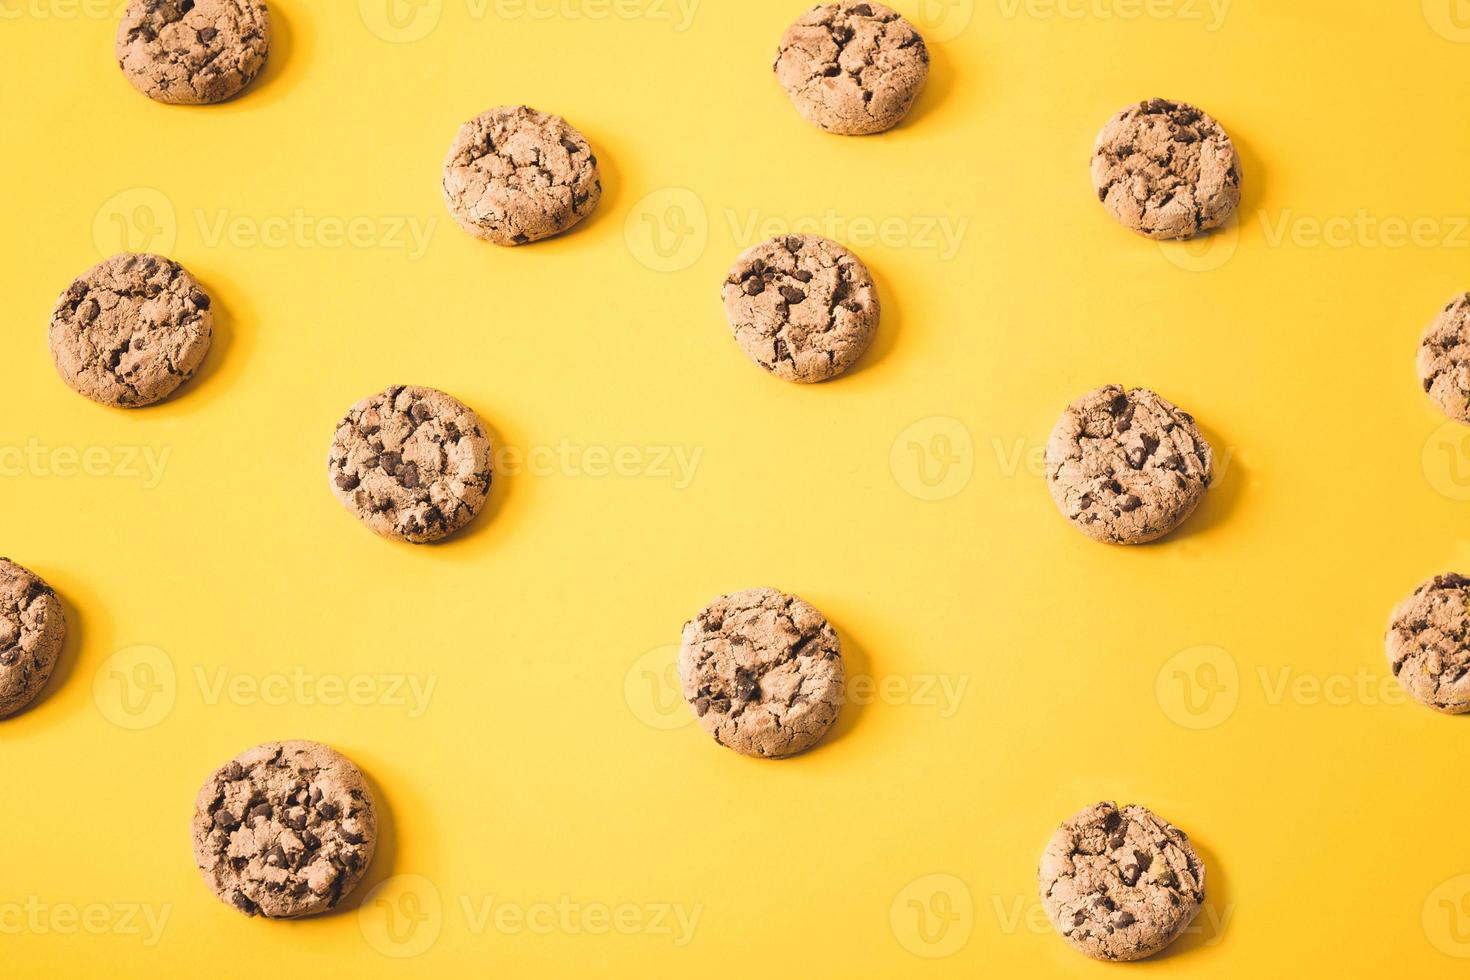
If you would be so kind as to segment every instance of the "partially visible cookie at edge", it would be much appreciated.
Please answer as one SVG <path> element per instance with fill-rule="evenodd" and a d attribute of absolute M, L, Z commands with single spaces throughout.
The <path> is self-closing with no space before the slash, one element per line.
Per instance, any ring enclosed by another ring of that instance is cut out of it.
<path fill-rule="evenodd" d="M 1097 138 L 1091 165 L 1093 187 L 1107 211 L 1124 226 L 1147 237 L 1162 240 L 1187 239 L 1224 224 L 1239 205 L 1242 174 L 1237 150 L 1220 123 L 1201 110 L 1188 104 L 1161 99 L 1150 99 L 1119 111 L 1104 127 Z"/>
<path fill-rule="evenodd" d="M 1045 456 L 1047 485 L 1059 510 L 1077 529 L 1097 540 L 1118 544 L 1140 544 L 1160 538 L 1182 524 L 1195 510 L 1213 480 L 1213 451 L 1200 432 L 1192 416 L 1148 389 L 1108 385 L 1090 392 L 1070 404 L 1051 433 Z"/>
<path fill-rule="evenodd" d="M 209 350 L 215 325 L 211 299 L 197 281 L 177 262 L 159 255 L 121 252 L 82 274 L 61 294 L 51 316 L 48 339 L 55 366 L 62 379 L 77 392 L 103 405 L 132 408 L 147 406 L 165 400 L 198 371 Z"/>
<path fill-rule="evenodd" d="M 573 227 L 596 208 L 602 193 L 599 164 L 585 137 L 561 117 L 522 106 L 494 107 L 460 126 L 445 162 L 442 187 L 446 204 L 455 221 L 471 235 L 505 247 L 526 244 L 559 234 Z"/>
<path fill-rule="evenodd" d="M 125 77 L 139 91 L 158 102 L 174 104 L 208 104 L 226 101 L 242 91 L 258 76 L 266 63 L 272 38 L 269 12 L 262 0 L 131 0 L 122 17 L 116 40 L 116 57 Z"/>
<path fill-rule="evenodd" d="M 66 635 L 66 624 L 61 604 L 54 590 L 32 571 L 0 557 L 0 718 L 6 718 L 19 712 L 34 701 L 50 677 L 60 656 Z"/>
<path fill-rule="evenodd" d="M 1103 801 L 1079 812 L 1060 826 L 1046 847 L 1037 873 L 1041 902 L 1054 927 L 1072 947 L 1096 960 L 1129 961 L 1151 956 L 1173 942 L 1193 920 L 1205 898 L 1205 867 L 1183 831 L 1141 806 L 1119 806 Z"/>
<path fill-rule="evenodd" d="M 318 742 L 296 740 L 263 744 L 243 752 L 211 775 L 197 794 L 191 832 L 195 861 L 209 889 L 222 901 L 247 915 L 271 918 L 296 918 L 334 909 L 361 880 L 373 856 L 378 838 L 378 825 L 372 793 L 357 766 L 333 749 Z"/>
<path fill-rule="evenodd" d="M 789 382 L 812 383 L 828 380 L 845 372 L 863 356 L 876 335 L 881 309 L 871 274 L 859 258 L 841 245 L 815 235 L 786 235 L 756 245 L 739 256 L 722 285 L 722 300 L 736 342 L 750 359 L 769 372 Z"/>
<path fill-rule="evenodd" d="M 1470 424 L 1470 293 L 1463 293 L 1447 303 L 1424 333 L 1418 350 L 1417 363 L 1418 372 L 1424 391 L 1444 415 L 1455 421 Z"/>
<path fill-rule="evenodd" d="M 779 758 L 797 754 L 817 744 L 836 720 L 844 699 L 844 676 L 840 642 L 834 629 L 821 613 L 801 598 L 766 587 L 718 597 L 684 627 L 678 666 L 683 695 L 703 728 L 718 742 L 746 756 Z"/>
<path fill-rule="evenodd" d="M 909 21 L 884 4 L 844 0 L 811 8 L 786 30 L 773 65 L 777 78 L 799 113 L 809 122 L 829 132 L 841 135 L 869 135 L 893 128 L 907 115 L 927 79 L 931 57 L 922 37 Z"/>
<path fill-rule="evenodd" d="M 491 441 L 478 415 L 459 400 L 437 389 L 419 386 L 394 386 L 358 402 L 338 424 L 329 453 L 328 468 L 333 493 L 345 507 L 376 533 L 389 538 L 419 544 L 441 540 L 467 525 L 484 507 L 492 480 Z"/>
<path fill-rule="evenodd" d="M 1470 578 L 1456 573 L 1436 575 L 1420 585 L 1393 609 L 1386 637 L 1386 653 L 1392 672 L 1402 688 L 1420 703 L 1446 714 L 1470 713 Z"/>

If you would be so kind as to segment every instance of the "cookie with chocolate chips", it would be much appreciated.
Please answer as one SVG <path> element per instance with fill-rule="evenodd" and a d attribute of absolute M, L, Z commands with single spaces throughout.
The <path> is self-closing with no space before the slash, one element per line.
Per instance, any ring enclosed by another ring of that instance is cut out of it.
<path fill-rule="evenodd" d="M 1424 334 L 1418 351 L 1417 366 L 1423 389 L 1441 412 L 1454 421 L 1470 424 L 1470 292 L 1456 297 L 1441 310 Z"/>
<path fill-rule="evenodd" d="M 1205 112 L 1185 103 L 1153 98 L 1123 109 L 1107 122 L 1097 139 L 1091 165 L 1093 187 L 1107 211 L 1127 228 L 1156 240 L 1187 239 L 1224 224 L 1238 206 L 1241 192 L 1241 168 L 1237 150 L 1222 126 Z"/>
<path fill-rule="evenodd" d="M 834 723 L 843 702 L 843 663 L 838 635 L 821 613 L 798 597 L 765 587 L 723 596 L 712 602 L 684 627 L 678 667 L 683 694 L 703 728 L 721 744 L 747 756 L 778 758 L 800 753 L 816 744 Z"/>
<path fill-rule="evenodd" d="M 22 710 L 37 697 L 54 670 L 65 639 L 66 626 L 61 605 L 54 591 L 33 572 L 0 557 L 0 718 L 5 718 Z"/>
<path fill-rule="evenodd" d="M 116 42 L 116 57 L 125 76 L 134 87 L 155 101 L 174 104 L 206 104 L 227 101 L 246 87 L 264 69 L 272 36 L 267 6 L 259 0 L 130 0 L 120 24 Z"/>
<path fill-rule="evenodd" d="M 1056 505 L 1073 526 L 1094 539 L 1116 544 L 1139 544 L 1162 537 L 1183 523 L 1198 506 L 1213 478 L 1213 452 L 1190 415 L 1148 389 L 1109 385 L 1092 391 L 1072 403 L 1055 426 L 1046 448 L 1046 481 Z"/>
<path fill-rule="evenodd" d="M 930 58 L 925 42 L 913 25 L 892 9 L 882 4 L 844 0 L 811 8 L 786 30 L 773 65 L 778 80 L 803 118 L 828 132 L 844 135 L 864 135 L 882 132 L 896 126 L 908 113 L 928 77 Z"/>
<path fill-rule="evenodd" d="M 854 365 L 873 342 L 881 310 L 871 275 L 859 257 L 833 241 L 809 234 L 777 237 L 747 250 L 737 259 L 722 287 L 723 304 L 736 342 L 752 361 L 783 380 L 804 383 L 821 382 L 840 375 Z"/>
<path fill-rule="evenodd" d="M 1436 576 L 1420 585 L 1393 609 L 1386 638 L 1386 652 L 1392 672 L 1404 690 L 1425 706 L 1447 714 L 1470 713 L 1470 578 L 1453 573 Z"/>
<path fill-rule="evenodd" d="M 195 861 L 212 893 L 246 915 L 294 919 L 335 908 L 362 878 L 375 851 L 378 832 L 373 799 L 363 776 L 353 763 L 326 745 L 309 741 L 270 742 L 247 750 L 209 776 L 198 793 L 191 829 Z"/>
<path fill-rule="evenodd" d="M 1158 952 L 1179 936 L 1195 917 L 1204 899 L 1205 868 L 1183 831 L 1141 806 L 1119 806 L 1102 801 L 1081 811 L 1061 825 L 1052 837 L 1041 859 L 1038 876 L 1041 901 L 1054 928 L 1076 949 L 1094 959 L 1116 961 L 1138 960 Z"/>
<path fill-rule="evenodd" d="M 442 184 L 445 201 L 454 220 L 470 234 L 504 247 L 525 244 L 562 233 L 581 221 L 596 207 L 602 192 L 598 162 L 584 136 L 561 117 L 522 106 L 496 107 L 463 124 L 456 135 L 445 163 Z"/>
<path fill-rule="evenodd" d="M 155 254 L 122 253 L 108 258 L 75 280 L 59 297 L 49 324 L 49 344 L 56 369 L 64 381 L 79 393 L 103 405 L 133 408 L 150 405 L 168 398 L 201 367 L 211 343 L 214 323 L 211 299 L 195 279 L 176 262 Z"/>
<path fill-rule="evenodd" d="M 484 506 L 492 480 L 491 442 L 476 412 L 448 394 L 426 386 L 393 386 L 356 404 L 339 423 L 327 458 L 332 491 L 347 509 L 379 535 L 416 544 L 430 543 L 446 537 L 468 524 Z"/>

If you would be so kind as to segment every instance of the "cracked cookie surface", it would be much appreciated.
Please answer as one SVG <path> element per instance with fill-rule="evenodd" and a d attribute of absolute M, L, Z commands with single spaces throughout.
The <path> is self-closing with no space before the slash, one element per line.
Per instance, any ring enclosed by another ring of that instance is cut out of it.
<path fill-rule="evenodd" d="M 1418 351 L 1417 366 L 1423 389 L 1437 407 L 1449 418 L 1464 423 L 1470 423 L 1470 292 L 1457 297 L 1445 306 L 1424 334 Z"/>
<path fill-rule="evenodd" d="M 1108 801 L 1086 808 L 1061 825 L 1051 839 L 1043 855 L 1038 872 L 1040 899 L 1052 924 L 1073 947 L 1094 959 L 1127 961 L 1144 958 L 1166 947 L 1191 923 L 1204 899 L 1205 868 L 1184 833 L 1142 806 L 1118 807 Z"/>
<path fill-rule="evenodd" d="M 556 235 L 576 225 L 596 207 L 602 191 L 597 160 L 584 136 L 560 117 L 523 106 L 503 106 L 489 110 L 464 124 L 458 131 L 446 160 L 442 184 L 446 205 L 457 223 L 473 236 L 504 246 L 521 245 Z"/>
<path fill-rule="evenodd" d="M 21 711 L 37 697 L 54 670 L 65 639 L 66 629 L 63 611 L 55 592 L 34 573 L 6 559 L 0 558 L 0 719 Z"/>
<path fill-rule="evenodd" d="M 912 24 L 890 8 L 877 3 L 843 1 L 811 8 L 789 27 L 782 39 L 774 65 L 776 76 L 802 117 L 826 131 L 842 135 L 866 135 L 884 131 L 898 124 L 911 108 L 927 78 L 930 58 L 924 41 Z"/>
<path fill-rule="evenodd" d="M 1452 573 L 1437 576 L 1422 584 L 1393 609 L 1386 638 L 1386 652 L 1393 673 L 1404 690 L 1424 705 L 1447 714 L 1470 713 L 1470 578 Z"/>
<path fill-rule="evenodd" d="M 120 68 L 133 86 L 153 100 L 173 104 L 205 104 L 225 101 L 239 93 L 260 73 L 267 60 L 271 37 L 270 16 L 261 0 L 131 0 L 118 29 L 116 53 Z"/>
<path fill-rule="evenodd" d="M 420 544 L 443 539 L 469 523 L 483 507 L 492 481 L 491 442 L 476 412 L 443 391 L 421 386 L 393 386 L 356 404 L 338 424 L 329 453 L 328 466 L 332 489 L 339 501 L 373 531 L 388 538 Z"/>
<path fill-rule="evenodd" d="M 1176 528 L 1193 513 L 1212 481 L 1213 453 L 1190 415 L 1148 389 L 1108 385 L 1092 391 L 1072 403 L 1055 426 L 1046 449 L 1046 481 L 1058 508 L 1075 527 L 1096 540 L 1120 544 L 1136 544 L 1155 540 Z"/>
<path fill-rule="evenodd" d="M 816 383 L 838 376 L 850 368 L 870 346 L 878 328 L 880 306 L 871 275 L 858 256 L 834 242 L 811 234 L 777 237 L 749 249 L 738 258 L 721 288 L 725 311 L 737 344 L 753 362 L 786 381 Z"/>
<path fill-rule="evenodd" d="M 240 754 L 209 777 L 198 792 L 191 828 L 195 860 L 208 887 L 219 899 L 247 915 L 280 918 L 304 917 L 336 907 L 361 879 L 372 858 L 377 840 L 377 820 L 370 791 L 358 767 L 330 747 L 311 741 L 288 741 L 263 744 Z"/>
<path fill-rule="evenodd" d="M 723 596 L 710 603 L 683 631 L 678 667 L 683 694 L 703 728 L 719 743 L 747 756 L 778 758 L 800 753 L 818 743 L 834 722 L 843 701 L 843 664 L 838 635 L 821 613 L 801 599 L 766 587 Z"/>
<path fill-rule="evenodd" d="M 143 407 L 166 399 L 198 370 L 210 347 L 214 324 L 210 298 L 191 275 L 176 262 L 151 254 L 121 253 L 104 261 L 73 282 L 58 300 L 50 321 L 49 344 L 55 365 L 63 380 L 77 392 L 101 404 L 117 407 Z"/>
<path fill-rule="evenodd" d="M 1121 110 L 1104 127 L 1098 136 L 1091 166 L 1093 186 L 1105 208 L 1126 228 L 1158 240 L 1186 239 L 1223 224 L 1235 210 L 1240 200 L 1241 173 L 1238 152 L 1219 122 L 1192 105 L 1153 98 Z"/>

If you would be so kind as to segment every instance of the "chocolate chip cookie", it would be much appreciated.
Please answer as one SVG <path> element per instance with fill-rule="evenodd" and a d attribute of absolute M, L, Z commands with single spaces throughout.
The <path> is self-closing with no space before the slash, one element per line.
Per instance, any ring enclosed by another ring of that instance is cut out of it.
<path fill-rule="evenodd" d="M 784 34 L 773 66 L 777 78 L 802 117 L 829 132 L 844 135 L 865 135 L 885 131 L 897 125 L 908 113 L 928 77 L 930 57 L 924 41 L 913 25 L 893 10 L 882 4 L 844 0 L 812 8 L 798 19 Z"/>
<path fill-rule="evenodd" d="M 1424 390 L 1437 407 L 1449 418 L 1464 423 L 1470 423 L 1470 292 L 1456 297 L 1443 308 L 1424 334 L 1418 351 L 1417 366 Z"/>
<path fill-rule="evenodd" d="M 49 345 L 57 371 L 70 387 L 96 402 L 115 407 L 143 407 L 166 399 L 199 369 L 210 347 L 214 323 L 210 298 L 191 275 L 176 262 L 151 254 L 122 253 L 105 260 L 74 281 L 58 299 L 49 324 Z"/>
<path fill-rule="evenodd" d="M 737 344 L 752 361 L 784 380 L 803 383 L 822 382 L 848 370 L 870 346 L 878 327 L 880 307 L 873 281 L 865 265 L 851 252 L 832 241 L 814 235 L 792 235 L 775 238 L 751 248 L 740 256 L 721 287 L 725 310 Z"/>
<path fill-rule="evenodd" d="M 559 116 L 543 113 L 522 105 L 496 107 L 465 123 L 457 133 L 446 160 L 442 184 L 447 207 L 457 223 L 473 236 L 504 246 L 523 245 L 567 231 L 593 211 L 602 192 L 598 162 L 584 136 Z"/>
<path fill-rule="evenodd" d="M 1194 918 L 1204 899 L 1205 868 L 1183 832 L 1140 805 L 1119 807 L 1107 801 L 1088 807 L 1061 825 L 1049 842 L 1041 860 L 1038 877 L 1041 901 L 1054 927 L 1076 949 L 1094 959 L 1120 961 L 1137 960 L 1156 953 L 1177 938 Z"/>
<path fill-rule="evenodd" d="M 1046 449 L 1046 478 L 1053 498 L 1063 515 L 1082 532 L 1095 539 L 1116 544 L 1137 544 L 1155 540 L 1176 528 L 1195 510 L 1212 480 L 1213 451 L 1199 431 L 1192 416 L 1148 389 L 1109 385 L 1092 391 L 1072 403 L 1055 426 Z"/>
<path fill-rule="evenodd" d="M 328 746 L 312 741 L 271 742 L 247 750 L 212 774 L 198 792 L 192 824 L 194 858 L 210 890 L 222 901 L 251 916 L 294 919 L 335 908 L 362 878 L 373 856 L 377 840 L 377 821 L 370 791 L 358 767 Z"/>
<path fill-rule="evenodd" d="M 1386 652 L 1392 670 L 1400 685 L 1414 698 L 1430 708 L 1449 714 L 1470 713 L 1470 578 L 1452 573 L 1437 576 L 1422 584 L 1393 609 L 1386 639 Z"/>
<path fill-rule="evenodd" d="M 125 11 L 116 39 L 116 56 L 123 73 L 134 87 L 155 101 L 174 104 L 202 104 L 223 102 L 242 91 L 260 72 L 266 63 L 271 37 L 270 17 L 261 0 L 131 0 Z"/>
<path fill-rule="evenodd" d="M 717 598 L 684 627 L 678 665 L 683 694 L 703 727 L 717 742 L 747 756 L 778 758 L 799 753 L 818 743 L 834 722 L 843 701 L 843 665 L 838 635 L 819 611 L 798 597 L 762 587 Z"/>
<path fill-rule="evenodd" d="M 492 479 L 490 440 L 477 414 L 455 398 L 431 387 L 393 386 L 356 404 L 339 423 L 329 452 L 328 465 L 332 490 L 341 503 L 371 529 L 388 538 L 420 544 L 441 540 L 468 524 L 484 506 Z"/>
<path fill-rule="evenodd" d="M 1121 110 L 1104 126 L 1097 140 L 1091 166 L 1094 189 L 1108 212 L 1127 228 L 1156 240 L 1186 239 L 1224 224 L 1239 204 L 1241 176 L 1238 152 L 1219 122 L 1192 105 L 1155 98 Z"/>
<path fill-rule="evenodd" d="M 37 697 L 49 678 L 59 657 L 66 636 L 66 626 L 61 605 L 54 591 L 33 572 L 0 557 L 0 719 L 21 711 Z"/>

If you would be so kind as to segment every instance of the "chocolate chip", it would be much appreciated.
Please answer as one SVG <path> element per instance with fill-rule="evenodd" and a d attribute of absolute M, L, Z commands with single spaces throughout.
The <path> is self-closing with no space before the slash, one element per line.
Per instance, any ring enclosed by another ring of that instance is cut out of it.
<path fill-rule="evenodd" d="M 214 40 L 218 33 L 217 29 L 212 27 L 208 27 L 198 31 L 198 37 L 201 42 L 206 44 Z"/>
<path fill-rule="evenodd" d="M 746 671 L 738 671 L 736 675 L 735 686 L 737 697 L 743 701 L 749 701 L 756 700 L 759 695 L 759 684 L 754 675 Z"/>
<path fill-rule="evenodd" d="M 236 761 L 232 761 L 224 767 L 223 776 L 226 780 L 236 781 L 244 777 L 244 768 Z"/>
<path fill-rule="evenodd" d="M 318 814 L 325 820 L 334 820 L 339 816 L 341 811 L 339 806 L 335 803 L 328 801 L 319 804 L 317 807 Z"/>
<path fill-rule="evenodd" d="M 268 803 L 262 803 L 249 810 L 249 816 L 253 819 L 259 818 L 262 819 L 269 819 L 273 812 L 273 807 Z"/>
<path fill-rule="evenodd" d="M 743 290 L 747 296 L 752 296 L 758 295 L 763 292 L 765 287 L 763 282 L 758 278 L 753 277 L 746 280 L 743 286 Z"/>
<path fill-rule="evenodd" d="M 336 476 L 336 484 L 339 489 L 345 491 L 350 491 L 357 488 L 360 484 L 360 480 L 357 476 L 343 471 Z"/>
<path fill-rule="evenodd" d="M 783 286 L 780 290 L 781 296 L 788 304 L 793 305 L 799 304 L 806 299 L 806 294 L 801 290 L 791 286 Z"/>
<path fill-rule="evenodd" d="M 401 468 L 397 475 L 398 482 L 405 488 L 417 488 L 420 484 L 420 476 L 416 464 L 412 463 L 408 463 Z"/>
<path fill-rule="evenodd" d="M 395 475 L 402 464 L 402 458 L 401 454 L 394 452 L 385 452 L 378 457 L 378 465 L 383 471 L 389 475 Z"/>
<path fill-rule="evenodd" d="M 215 827 L 228 831 L 233 830 L 239 826 L 240 822 L 234 815 L 227 810 L 221 809 L 214 814 L 213 822 Z"/>

